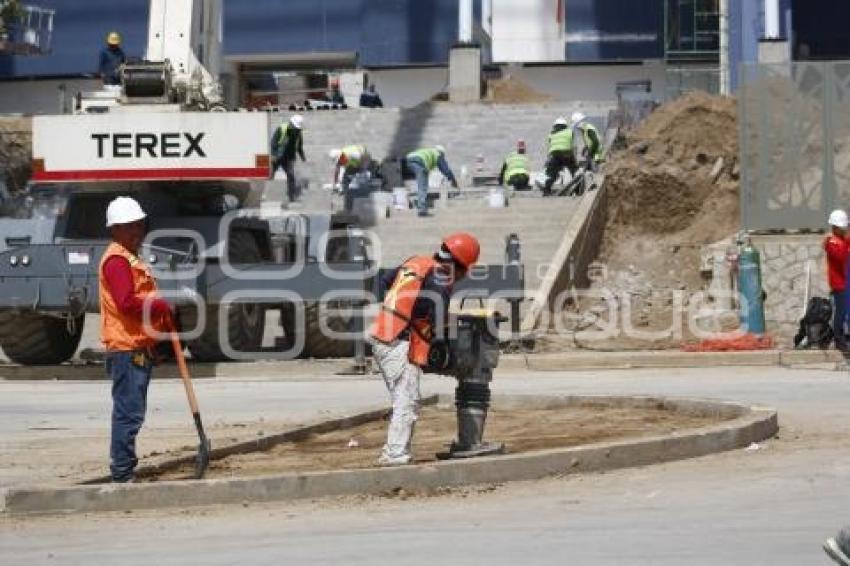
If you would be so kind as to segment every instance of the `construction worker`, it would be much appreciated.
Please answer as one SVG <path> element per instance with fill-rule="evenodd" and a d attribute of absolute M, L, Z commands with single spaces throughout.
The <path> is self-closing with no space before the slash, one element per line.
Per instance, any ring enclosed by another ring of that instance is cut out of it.
<path fill-rule="evenodd" d="M 99 268 L 99 294 L 101 318 L 101 339 L 106 349 L 106 369 L 112 381 L 112 397 L 113 403 L 111 425 L 110 466 L 112 481 L 121 483 L 133 480 L 137 459 L 135 448 L 135 440 L 145 418 L 147 392 L 152 370 L 152 352 L 156 342 L 154 333 L 172 329 L 172 314 L 170 305 L 164 300 L 156 297 L 157 285 L 150 271 L 137 253 L 145 233 L 145 214 L 138 202 L 129 197 L 118 197 L 111 201 L 106 211 L 106 224 L 111 233 L 112 241 L 103 254 Z"/>
<path fill-rule="evenodd" d="M 574 112 L 571 117 L 573 133 L 573 139 L 576 146 L 574 150 L 574 154 L 580 162 L 586 165 L 587 170 L 597 172 L 599 163 L 603 160 L 604 152 L 600 136 L 598 131 L 595 126 L 588 122 L 586 115 L 580 112 Z"/>
<path fill-rule="evenodd" d="M 99 56 L 98 73 L 102 80 L 104 85 L 111 86 L 120 85 L 120 68 L 126 61 L 126 57 L 124 52 L 121 47 L 121 37 L 118 32 L 112 31 L 107 36 L 106 41 L 107 45 L 102 49 Z"/>
<path fill-rule="evenodd" d="M 341 185 L 342 191 L 345 197 L 345 211 L 352 211 L 353 199 L 349 189 L 351 182 L 358 173 L 363 173 L 369 171 L 370 156 L 365 145 L 349 145 L 339 149 L 330 150 L 329 156 L 334 165 L 332 183 L 334 186 L 339 178 L 340 171 L 343 171 L 343 177 L 341 181 Z"/>
<path fill-rule="evenodd" d="M 271 152 L 274 160 L 272 171 L 273 176 L 279 167 L 285 172 L 287 179 L 287 196 L 290 202 L 295 201 L 298 197 L 295 172 L 294 168 L 296 159 L 296 152 L 303 162 L 307 161 L 303 149 L 303 116 L 295 114 L 287 121 L 282 122 L 273 135 L 271 145 Z"/>
<path fill-rule="evenodd" d="M 377 462 L 382 465 L 402 465 L 411 462 L 411 443 L 415 423 L 418 417 L 420 395 L 419 383 L 423 366 L 428 362 L 431 339 L 439 336 L 448 320 L 448 309 L 454 283 L 463 278 L 478 259 L 480 251 L 479 240 L 467 233 L 459 232 L 445 237 L 438 252 L 432 256 L 414 256 L 382 280 L 385 293 L 381 308 L 369 331 L 374 358 L 382 374 L 391 399 L 392 409 L 386 443 Z"/>
<path fill-rule="evenodd" d="M 547 178 L 543 190 L 543 196 L 550 196 L 552 192 L 552 187 L 565 166 L 573 176 L 577 169 L 575 157 L 573 150 L 573 132 L 565 118 L 559 117 L 554 121 L 553 126 L 548 138 L 548 156 L 546 166 L 546 172 Z"/>
<path fill-rule="evenodd" d="M 827 263 L 828 281 L 833 301 L 833 331 L 836 348 L 842 351 L 848 351 L 848 345 L 846 337 L 848 318 L 848 299 L 850 299 L 850 289 L 848 289 L 848 257 L 850 257 L 850 245 L 848 241 L 848 217 L 845 211 L 838 209 L 829 214 L 828 222 L 831 228 L 831 234 L 824 240 L 824 247 Z"/>
<path fill-rule="evenodd" d="M 434 168 L 438 168 L 441 173 L 451 182 L 452 187 L 458 188 L 458 183 L 445 157 L 446 149 L 441 145 L 437 145 L 431 148 L 422 148 L 407 154 L 405 161 L 408 170 L 415 175 L 418 187 L 418 216 L 423 217 L 428 216 L 428 203 L 427 199 L 430 173 Z"/>
<path fill-rule="evenodd" d="M 529 190 L 529 161 L 526 152 L 526 145 L 524 140 L 518 139 L 516 151 L 508 155 L 504 162 L 499 175 L 499 184 L 511 185 L 516 190 Z"/>

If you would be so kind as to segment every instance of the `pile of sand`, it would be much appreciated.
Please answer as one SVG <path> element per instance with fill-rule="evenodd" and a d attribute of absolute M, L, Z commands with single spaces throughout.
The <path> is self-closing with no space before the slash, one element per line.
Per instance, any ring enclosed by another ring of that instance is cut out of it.
<path fill-rule="evenodd" d="M 485 100 L 489 102 L 508 104 L 520 104 L 541 103 L 551 101 L 552 97 L 536 90 L 519 78 L 509 74 L 499 79 L 491 79 L 486 81 L 486 95 Z"/>
<path fill-rule="evenodd" d="M 608 216 L 601 258 L 612 271 L 627 269 L 640 257 L 639 268 L 655 288 L 665 286 L 699 288 L 702 282 L 699 276 L 699 250 L 702 245 L 714 242 L 734 234 L 739 228 L 738 138 L 736 104 L 734 99 L 695 92 L 659 107 L 635 130 L 625 133 L 626 148 L 613 154 L 605 169 L 608 200 Z"/>

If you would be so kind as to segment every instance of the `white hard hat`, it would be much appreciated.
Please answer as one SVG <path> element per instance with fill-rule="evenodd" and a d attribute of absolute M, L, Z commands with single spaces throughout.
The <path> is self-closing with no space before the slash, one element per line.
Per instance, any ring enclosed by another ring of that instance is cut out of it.
<path fill-rule="evenodd" d="M 337 162 L 341 156 L 343 152 L 339 149 L 333 149 L 329 151 L 328 155 L 329 159 L 333 162 Z"/>
<path fill-rule="evenodd" d="M 554 121 L 553 125 L 568 125 L 568 124 L 567 120 L 563 117 L 559 117 Z"/>
<path fill-rule="evenodd" d="M 303 116 L 299 114 L 295 114 L 290 118 L 290 122 L 294 127 L 298 129 L 302 129 L 303 125 Z"/>
<path fill-rule="evenodd" d="M 130 197 L 121 196 L 112 200 L 108 206 L 106 213 L 106 226 L 109 227 L 116 225 L 127 224 L 135 222 L 146 218 L 146 214 L 136 200 Z"/>
<path fill-rule="evenodd" d="M 586 115 L 579 111 L 577 111 L 572 114 L 571 119 L 571 120 L 573 124 L 577 124 L 583 121 L 587 118 Z"/>
<path fill-rule="evenodd" d="M 442 154 L 445 154 L 446 152 L 446 148 L 442 145 L 435 145 L 434 148 L 436 150 Z"/>
<path fill-rule="evenodd" d="M 828 222 L 831 226 L 834 226 L 845 230 L 848 226 L 848 217 L 845 211 L 840 209 L 836 209 L 830 213 L 829 217 Z"/>

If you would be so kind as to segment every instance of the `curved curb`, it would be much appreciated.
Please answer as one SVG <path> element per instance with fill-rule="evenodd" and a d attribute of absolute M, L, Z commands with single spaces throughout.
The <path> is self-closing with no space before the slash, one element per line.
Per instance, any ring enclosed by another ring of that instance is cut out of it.
<path fill-rule="evenodd" d="M 563 396 L 500 396 L 493 403 L 505 408 L 534 405 L 539 407 L 591 403 L 620 407 L 656 407 L 697 415 L 714 415 L 731 419 L 715 425 L 667 435 L 466 460 L 456 460 L 400 467 L 294 473 L 246 478 L 128 484 L 86 485 L 55 488 L 10 488 L 0 494 L 0 510 L 7 515 L 99 512 L 254 502 L 280 501 L 357 494 L 380 494 L 399 489 L 413 490 L 537 479 L 551 475 L 610 470 L 690 458 L 743 447 L 772 437 L 778 430 L 777 412 L 773 409 L 706 400 L 645 397 Z"/>

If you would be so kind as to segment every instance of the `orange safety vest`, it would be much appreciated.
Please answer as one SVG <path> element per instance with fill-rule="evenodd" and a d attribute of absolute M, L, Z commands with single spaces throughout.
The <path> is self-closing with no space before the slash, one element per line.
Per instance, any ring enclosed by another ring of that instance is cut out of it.
<path fill-rule="evenodd" d="M 135 294 L 144 297 L 157 291 L 157 285 L 147 265 L 137 256 L 116 242 L 112 242 L 106 249 L 99 266 L 99 288 L 101 319 L 101 339 L 108 351 L 129 351 L 147 349 L 156 343 L 156 339 L 147 334 L 152 330 L 164 330 L 160 324 L 153 324 L 154 328 L 145 328 L 143 317 L 129 317 L 121 313 L 111 293 L 107 287 L 103 273 L 103 266 L 108 259 L 114 256 L 119 256 L 124 258 L 129 262 L 133 280 L 133 289 Z"/>
<path fill-rule="evenodd" d="M 415 256 L 405 261 L 401 266 L 381 306 L 381 310 L 371 326 L 370 333 L 375 339 L 384 343 L 389 343 L 398 338 L 403 331 L 410 328 L 410 344 L 408 357 L 411 362 L 421 367 L 427 364 L 433 330 L 428 320 L 412 319 L 414 305 L 425 280 L 438 265 L 433 258 L 425 256 Z"/>

